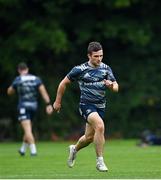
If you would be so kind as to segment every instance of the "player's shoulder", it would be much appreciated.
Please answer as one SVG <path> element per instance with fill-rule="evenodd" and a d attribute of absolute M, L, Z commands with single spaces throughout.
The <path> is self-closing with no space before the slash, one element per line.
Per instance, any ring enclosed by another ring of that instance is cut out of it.
<path fill-rule="evenodd" d="M 37 81 L 42 81 L 40 77 L 36 75 L 32 74 L 28 74 L 32 80 Z"/>
<path fill-rule="evenodd" d="M 33 78 L 37 78 L 39 77 L 33 74 L 27 74 L 28 77 Z"/>
<path fill-rule="evenodd" d="M 16 76 L 14 80 L 16 80 L 14 81 L 20 80 L 21 76 Z"/>
<path fill-rule="evenodd" d="M 77 69 L 83 71 L 87 69 L 89 68 L 87 67 L 89 67 L 87 62 L 80 64 L 74 67 Z"/>
<path fill-rule="evenodd" d="M 13 81 L 13 83 L 17 83 L 17 82 L 21 81 L 21 76 L 16 76 Z"/>
<path fill-rule="evenodd" d="M 109 69 L 110 67 L 110 66 L 102 62 L 100 66 L 102 68 Z"/>

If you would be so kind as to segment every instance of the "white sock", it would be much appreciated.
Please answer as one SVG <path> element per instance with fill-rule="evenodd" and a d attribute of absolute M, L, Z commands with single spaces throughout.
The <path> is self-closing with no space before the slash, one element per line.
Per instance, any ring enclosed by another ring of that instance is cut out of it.
<path fill-rule="evenodd" d="M 77 145 L 74 145 L 74 149 L 75 153 L 77 153 L 76 146 Z"/>
<path fill-rule="evenodd" d="M 24 142 L 23 142 L 21 147 L 20 150 L 21 152 L 25 153 L 28 146 L 28 143 Z"/>
<path fill-rule="evenodd" d="M 31 154 L 36 154 L 37 153 L 36 146 L 35 144 L 30 144 L 29 146 Z"/>
<path fill-rule="evenodd" d="M 97 162 L 104 161 L 102 156 L 98 156 L 100 157 L 97 157 Z"/>

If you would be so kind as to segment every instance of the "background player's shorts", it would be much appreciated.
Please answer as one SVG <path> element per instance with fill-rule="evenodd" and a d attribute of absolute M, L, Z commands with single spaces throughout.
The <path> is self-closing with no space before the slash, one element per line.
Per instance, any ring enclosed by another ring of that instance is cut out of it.
<path fill-rule="evenodd" d="M 90 113 L 91 114 L 93 112 L 97 112 L 102 119 L 104 118 L 105 110 L 105 108 L 99 108 L 94 105 L 90 104 L 85 104 L 81 103 L 79 106 L 79 111 L 81 116 L 87 121 L 87 119 Z"/>
<path fill-rule="evenodd" d="M 31 108 L 27 108 L 22 106 L 18 108 L 18 119 L 19 121 L 28 120 L 32 120 L 36 112 L 36 110 Z"/>

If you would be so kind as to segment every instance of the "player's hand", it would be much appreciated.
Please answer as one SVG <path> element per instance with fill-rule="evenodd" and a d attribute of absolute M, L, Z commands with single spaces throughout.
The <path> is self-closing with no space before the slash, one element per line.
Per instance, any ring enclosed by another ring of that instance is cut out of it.
<path fill-rule="evenodd" d="M 54 110 L 58 113 L 59 113 L 61 108 L 61 104 L 55 101 L 53 105 Z"/>
<path fill-rule="evenodd" d="M 106 86 L 110 89 L 113 89 L 113 82 L 109 80 L 104 79 L 104 82 Z"/>
<path fill-rule="evenodd" d="M 49 116 L 50 115 L 53 113 L 53 109 L 52 105 L 47 105 L 46 108 L 46 112 Z"/>

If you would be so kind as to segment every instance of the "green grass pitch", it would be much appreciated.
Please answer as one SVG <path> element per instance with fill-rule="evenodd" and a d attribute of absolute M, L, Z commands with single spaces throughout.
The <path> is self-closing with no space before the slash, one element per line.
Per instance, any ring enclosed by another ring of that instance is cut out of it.
<path fill-rule="evenodd" d="M 95 156 L 94 145 L 92 144 L 87 147 L 83 149 L 78 153 L 75 165 L 73 168 L 67 168 L 66 162 L 68 155 L 68 146 L 72 142 L 37 142 L 38 153 L 38 157 L 30 157 L 29 151 L 24 157 L 20 157 L 17 151 L 21 144 L 19 143 L 0 143 L 0 178 L 3 179 L 63 179 L 141 179 L 161 179 L 161 147 L 157 146 L 142 148 L 136 146 L 136 141 L 132 140 L 109 140 L 105 145 L 104 151 L 105 161 L 109 169 L 109 172 L 98 172 L 95 167 Z"/>

